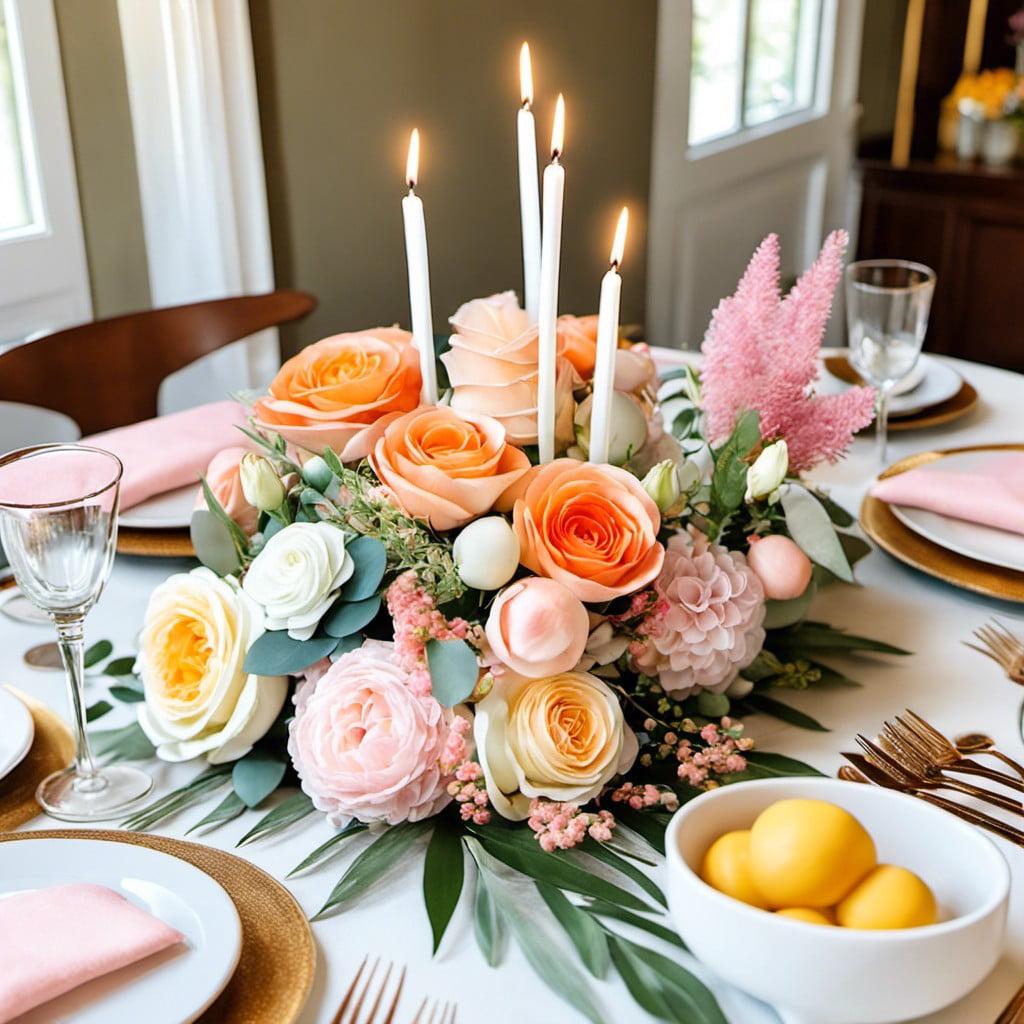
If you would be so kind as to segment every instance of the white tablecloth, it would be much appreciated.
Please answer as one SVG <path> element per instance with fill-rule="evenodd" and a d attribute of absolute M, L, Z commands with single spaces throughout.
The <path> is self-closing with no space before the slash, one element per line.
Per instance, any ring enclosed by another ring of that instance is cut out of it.
<path fill-rule="evenodd" d="M 747 728 L 760 747 L 803 759 L 830 774 L 842 763 L 837 751 L 853 748 L 856 732 L 873 733 L 883 719 L 909 706 L 949 733 L 985 730 L 1011 755 L 1024 757 L 1016 722 L 1023 692 L 1003 677 L 995 665 L 960 644 L 994 612 L 1016 619 L 1024 632 L 1024 607 L 989 599 L 947 586 L 874 551 L 857 566 L 858 585 L 826 588 L 812 607 L 815 618 L 912 649 L 912 657 L 850 659 L 844 667 L 864 688 L 787 692 L 783 698 L 831 727 L 831 733 L 807 732 L 759 716 L 748 720 Z M 571 1022 L 585 1019 L 543 986 L 511 942 L 500 968 L 488 970 L 475 946 L 468 888 L 437 957 L 430 959 L 430 932 L 421 897 L 421 853 L 411 854 L 407 867 L 361 897 L 350 909 L 313 924 L 319 956 L 315 985 L 300 1024 L 327 1024 L 364 953 L 371 952 L 410 966 L 400 1021 L 410 1020 L 421 996 L 458 999 L 460 1022 Z M 891 462 L 920 450 L 1024 440 L 1024 377 L 981 365 L 952 361 L 980 392 L 980 405 L 965 418 L 935 429 L 892 433 Z M 118 556 L 107 590 L 87 621 L 87 639 L 111 638 L 118 653 L 130 653 L 150 589 L 166 575 L 189 567 L 189 563 Z M 1024 850 L 999 842 L 1015 875 L 1006 952 L 988 980 L 960 1003 L 925 1019 L 930 1024 L 973 1024 L 991 1020 L 1024 978 Z M 28 646 L 50 639 L 49 628 L 18 625 L 0 615 L 3 679 L 63 710 L 67 705 L 62 676 L 25 668 L 20 655 Z M 332 833 L 324 821 L 311 818 L 286 833 L 244 848 L 240 853 L 279 879 Z M 814 475 L 854 513 L 877 470 L 872 434 L 856 441 L 847 459 Z M 363 840 L 357 837 L 334 859 L 287 884 L 308 914 L 316 913 Z M 651 1021 L 630 998 L 616 975 L 594 986 L 613 1021 Z M 774 1014 L 710 979 L 732 1024 L 755 1024 L 776 1019 Z M 229 851 L 263 811 L 250 812 L 200 839 Z M 197 767 L 151 764 L 161 793 L 197 774 Z M 210 808 L 210 804 L 172 819 L 157 831 L 178 838 Z M 64 827 L 41 815 L 28 828 Z M 89 703 L 102 696 L 102 684 L 91 683 Z"/>

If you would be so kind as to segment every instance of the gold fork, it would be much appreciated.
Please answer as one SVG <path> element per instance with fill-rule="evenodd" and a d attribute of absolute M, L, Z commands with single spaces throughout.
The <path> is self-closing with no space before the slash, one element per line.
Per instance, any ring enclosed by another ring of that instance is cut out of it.
<path fill-rule="evenodd" d="M 388 1008 L 383 1006 L 385 995 L 394 964 L 388 963 L 380 982 L 375 982 L 378 969 L 381 965 L 380 958 L 375 958 L 363 984 L 360 988 L 360 981 L 369 962 L 369 956 L 365 956 L 331 1024 L 392 1024 L 404 984 L 406 968 L 402 968 L 397 985 Z M 367 998 L 374 1000 L 366 1016 L 360 1016 L 363 1005 Z M 382 1008 L 384 1014 L 378 1021 L 377 1014 Z"/>
<path fill-rule="evenodd" d="M 959 748 L 943 734 L 914 712 L 906 708 L 906 719 L 897 716 L 895 721 L 904 729 L 909 729 L 929 748 L 937 762 L 951 766 L 955 762 L 959 765 L 972 768 L 984 768 L 977 762 L 965 757 Z M 998 758 L 1024 780 L 1024 766 L 995 747 L 989 747 L 982 752 Z"/>
<path fill-rule="evenodd" d="M 981 644 L 974 644 L 963 640 L 964 645 L 987 656 L 998 663 L 1008 678 L 1016 683 L 1024 685 L 1024 642 L 1003 624 L 994 618 L 971 633 Z"/>
<path fill-rule="evenodd" d="M 994 1024 L 1019 1024 L 1024 1018 L 1024 984 L 1013 995 L 996 1020 Z"/>
<path fill-rule="evenodd" d="M 425 997 L 411 1024 L 455 1024 L 457 1005 L 453 1002 L 447 1002 L 443 1004 L 439 1002 L 429 1002 Z"/>

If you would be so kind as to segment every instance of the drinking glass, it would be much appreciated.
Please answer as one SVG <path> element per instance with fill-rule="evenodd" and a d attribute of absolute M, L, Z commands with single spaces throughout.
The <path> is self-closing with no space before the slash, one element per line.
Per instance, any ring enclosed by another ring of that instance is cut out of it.
<path fill-rule="evenodd" d="M 151 790 L 152 778 L 138 768 L 122 765 L 98 768 L 92 758 L 85 728 L 83 685 L 84 618 L 100 595 L 110 573 L 115 549 L 121 463 L 112 453 L 75 444 L 51 444 L 18 450 L 0 458 L 0 538 L 22 593 L 54 622 L 66 675 L 74 723 L 76 747 L 73 767 L 50 775 L 40 783 L 35 796 L 45 811 L 54 817 L 71 821 L 86 821 L 114 817 Z"/>
<path fill-rule="evenodd" d="M 923 264 L 894 259 L 878 259 L 851 263 L 846 269 L 846 296 L 850 363 L 862 378 L 876 387 L 879 393 L 876 423 L 876 445 L 879 462 L 886 465 L 888 412 L 891 394 L 897 383 L 913 369 L 918 359 L 926 331 L 935 281 L 935 272 Z"/>

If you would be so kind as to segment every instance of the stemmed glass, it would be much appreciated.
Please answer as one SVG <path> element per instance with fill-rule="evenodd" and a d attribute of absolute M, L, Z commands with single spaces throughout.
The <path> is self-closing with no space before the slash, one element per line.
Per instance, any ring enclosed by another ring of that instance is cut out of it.
<path fill-rule="evenodd" d="M 36 799 L 48 814 L 69 821 L 84 821 L 114 817 L 153 788 L 151 777 L 135 767 L 120 765 L 98 768 L 92 758 L 85 728 L 83 688 L 84 618 L 99 597 L 111 570 L 115 548 L 121 463 L 111 452 L 74 444 L 50 444 L 19 450 L 0 458 L 0 536 L 22 593 L 54 622 L 66 675 L 75 730 L 76 750 L 72 767 L 46 777 L 37 788 Z"/>
<path fill-rule="evenodd" d="M 876 448 L 880 465 L 886 465 L 889 402 L 894 388 L 914 367 L 918 359 L 926 332 L 935 281 L 935 272 L 923 264 L 895 259 L 879 259 L 851 263 L 846 269 L 846 296 L 850 363 L 860 376 L 879 390 L 876 424 Z"/>

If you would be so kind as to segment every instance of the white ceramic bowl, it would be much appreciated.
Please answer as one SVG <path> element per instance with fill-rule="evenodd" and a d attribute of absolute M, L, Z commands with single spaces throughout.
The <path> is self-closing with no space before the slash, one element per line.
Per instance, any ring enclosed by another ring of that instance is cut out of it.
<path fill-rule="evenodd" d="M 1010 881 L 1008 865 L 996 846 L 976 828 L 916 798 L 872 786 L 824 778 L 764 779 L 726 786 L 694 798 L 673 817 L 666 836 L 669 906 L 679 933 L 696 957 L 729 983 L 776 1006 L 789 1024 L 882 1024 L 925 1015 L 956 1001 L 977 985 L 996 964 L 1002 948 Z M 749 828 L 759 812 L 780 799 L 804 798 L 828 800 L 854 814 L 874 837 L 880 862 L 899 864 L 919 874 L 935 892 L 940 914 L 939 924 L 911 929 L 875 931 L 819 926 L 779 917 L 742 903 L 711 888 L 697 874 L 706 850 L 717 837 L 731 830 Z"/>

